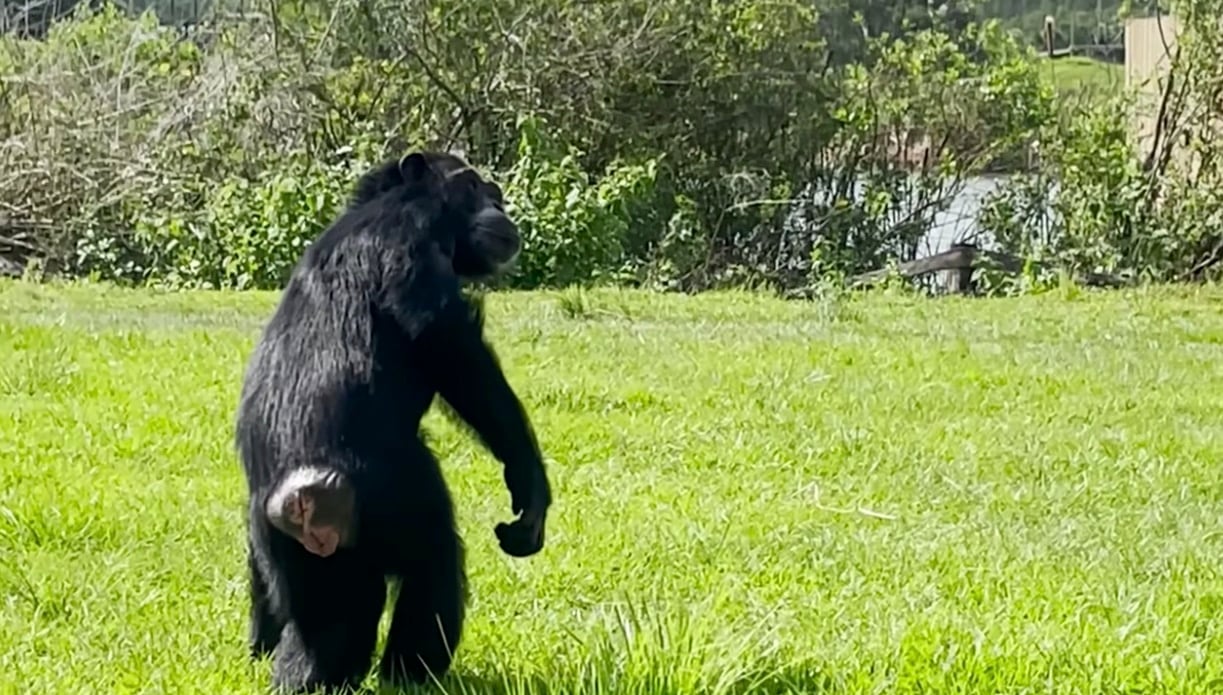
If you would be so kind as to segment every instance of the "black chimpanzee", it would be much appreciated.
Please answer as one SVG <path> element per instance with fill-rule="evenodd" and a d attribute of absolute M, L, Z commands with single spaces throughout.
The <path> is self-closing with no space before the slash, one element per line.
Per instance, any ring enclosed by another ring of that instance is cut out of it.
<path fill-rule="evenodd" d="M 516 521 L 495 527 L 502 551 L 522 558 L 541 550 L 551 491 L 532 426 L 482 335 L 482 316 L 460 293 L 460 280 L 491 276 L 515 258 L 521 246 L 517 227 L 504 212 L 501 190 L 454 155 L 425 152 L 383 164 L 362 176 L 346 210 L 303 254 L 248 364 L 237 417 L 236 442 L 249 486 L 248 553 L 251 595 L 251 652 L 256 658 L 274 651 L 273 686 L 293 691 L 358 685 L 368 671 L 390 578 L 400 584 L 379 673 L 388 680 L 419 682 L 447 671 L 461 635 L 467 597 L 464 550 L 456 528 L 451 498 L 435 458 L 420 437 L 418 424 L 438 394 L 502 463 Z"/>

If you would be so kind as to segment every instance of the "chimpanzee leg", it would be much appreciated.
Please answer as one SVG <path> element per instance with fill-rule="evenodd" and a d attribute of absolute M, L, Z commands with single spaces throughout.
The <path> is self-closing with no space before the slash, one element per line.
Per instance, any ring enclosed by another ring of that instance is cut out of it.
<path fill-rule="evenodd" d="M 269 588 L 260 569 L 252 545 L 248 542 L 248 562 L 250 601 L 250 625 L 249 644 L 251 658 L 258 659 L 270 654 L 275 648 L 284 625 L 282 621 L 276 617 L 272 609 Z"/>
<path fill-rule="evenodd" d="M 282 576 L 287 582 L 289 620 L 283 630 L 276 648 L 272 679 L 274 688 L 300 692 L 324 688 L 358 687 L 368 672 L 371 656 L 376 644 L 378 622 L 385 604 L 386 584 L 381 572 L 340 555 L 334 555 L 326 559 L 311 557 L 292 567 Z"/>
<path fill-rule="evenodd" d="M 449 494 L 439 472 L 436 477 L 436 490 L 420 499 L 429 500 L 430 509 L 417 511 L 409 564 L 400 569 L 401 579 L 380 667 L 381 677 L 394 682 L 426 683 L 429 678 L 441 678 L 448 670 L 460 640 L 468 596 L 465 569 L 465 551 L 457 531 Z"/>

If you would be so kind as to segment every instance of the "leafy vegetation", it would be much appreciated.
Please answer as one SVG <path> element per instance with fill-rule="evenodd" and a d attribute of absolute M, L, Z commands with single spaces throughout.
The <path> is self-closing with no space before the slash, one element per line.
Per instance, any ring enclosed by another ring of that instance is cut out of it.
<path fill-rule="evenodd" d="M 1141 280 L 1197 280 L 1216 277 L 1223 250 L 1218 224 L 1223 221 L 1223 165 L 1219 157 L 1219 122 L 1214 105 L 1223 83 L 1223 30 L 1214 5 L 1204 0 L 1185 0 L 1176 5 L 1183 28 L 1173 56 L 1170 77 L 1155 82 L 1152 90 L 1135 98 L 1124 93 L 1107 100 L 1091 102 L 1046 124 L 1039 140 L 1043 154 L 1040 165 L 999 190 L 984 207 L 982 225 L 1008 246 L 1031 258 L 1052 258 L 1068 266 L 1100 269 Z M 1148 138 L 1135 138 L 1135 101 L 1150 124 Z"/>
<path fill-rule="evenodd" d="M 1223 386 L 1223 293 L 1217 290 L 1145 290 L 1095 295 L 1068 289 L 1010 299 L 925 301 L 886 293 L 800 304 L 727 291 L 688 297 L 625 291 L 495 293 L 488 298 L 489 331 L 539 428 L 558 494 L 547 550 L 525 563 L 500 554 L 491 527 L 510 512 L 498 466 L 469 436 L 433 413 L 426 424 L 453 487 L 470 556 L 474 596 L 471 622 L 447 693 L 753 693 L 1213 692 L 1223 675 L 1223 626 L 1216 618 L 1223 593 L 1218 524 L 1223 448 L 1216 395 Z M 175 293 L 3 283 L 0 291 L 0 507 L 0 691 L 57 694 L 96 692 L 257 693 L 267 687 L 269 664 L 246 664 L 241 481 L 230 435 L 243 362 L 276 298 L 274 293 Z"/>
<path fill-rule="evenodd" d="M 82 7 L 37 38 L 8 33 L 0 45 L 0 257 L 23 265 L 31 256 L 52 272 L 174 287 L 271 288 L 281 285 L 297 253 L 333 215 L 360 169 L 412 146 L 454 146 L 508 185 L 528 239 L 523 264 L 505 286 L 527 288 L 614 284 L 685 290 L 748 286 L 800 289 L 914 257 L 968 181 L 988 172 L 1019 172 L 983 208 L 978 240 L 1051 266 L 1165 280 L 1210 277 L 1219 256 L 1218 139 L 1209 103 L 1219 91 L 1219 28 L 1204 0 L 1181 0 L 1175 9 L 1187 26 L 1172 108 L 1153 156 L 1131 138 L 1130 96 L 1111 85 L 1115 67 L 1089 71 L 1087 58 L 1045 60 L 1021 36 L 955 2 L 943 7 L 821 0 L 575 4 L 550 0 L 385 2 L 261 0 L 241 4 L 248 14 L 183 32 L 158 23 L 152 12 L 133 18 L 111 6 Z"/>

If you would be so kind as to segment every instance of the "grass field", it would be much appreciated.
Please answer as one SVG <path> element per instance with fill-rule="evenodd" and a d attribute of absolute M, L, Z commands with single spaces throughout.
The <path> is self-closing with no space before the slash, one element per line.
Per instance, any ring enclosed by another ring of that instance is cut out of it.
<path fill-rule="evenodd" d="M 1125 74 L 1124 65 L 1106 62 L 1083 56 L 1064 56 L 1052 60 L 1043 57 L 1039 59 L 1039 69 L 1051 79 L 1057 94 L 1064 98 L 1071 98 L 1077 95 L 1084 95 L 1088 98 L 1098 98 L 1102 96 L 1113 96 L 1125 87 Z"/>
<path fill-rule="evenodd" d="M 497 295 L 489 299 L 490 334 L 534 419 L 551 466 L 557 501 L 544 553 L 526 561 L 500 554 L 491 528 L 510 514 L 498 464 L 450 424 L 432 414 L 427 422 L 455 493 L 469 554 L 474 597 L 469 625 L 447 693 L 1211 693 L 1223 689 L 1223 290 L 1146 290 L 1110 295 L 1056 293 L 1015 299 L 936 301 L 885 295 L 800 305 L 735 293 L 676 298 L 616 292 Z M 4 693 L 257 693 L 268 685 L 269 665 L 247 663 L 241 479 L 231 444 L 231 422 L 245 359 L 276 298 L 273 294 L 174 294 L 0 283 L 0 690 Z"/>

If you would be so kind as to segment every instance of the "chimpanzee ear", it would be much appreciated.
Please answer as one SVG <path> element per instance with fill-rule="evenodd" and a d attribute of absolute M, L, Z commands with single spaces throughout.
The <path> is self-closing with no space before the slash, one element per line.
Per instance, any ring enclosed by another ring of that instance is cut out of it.
<path fill-rule="evenodd" d="M 436 180 L 437 174 L 421 152 L 412 152 L 400 160 L 399 167 L 405 181 L 409 184 L 418 184 L 428 180 Z"/>

